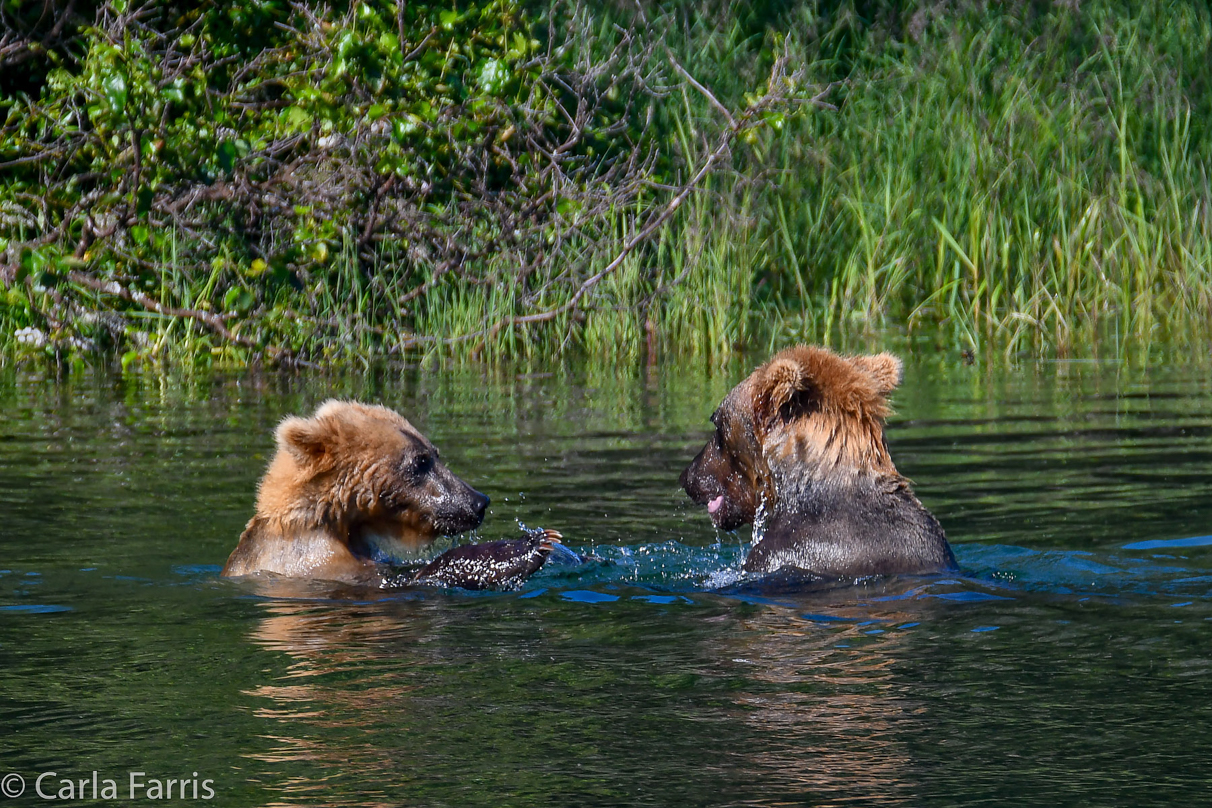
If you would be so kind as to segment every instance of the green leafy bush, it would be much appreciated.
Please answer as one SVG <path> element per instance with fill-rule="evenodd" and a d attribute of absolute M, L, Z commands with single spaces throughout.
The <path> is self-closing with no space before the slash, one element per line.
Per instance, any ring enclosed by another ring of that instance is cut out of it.
<path fill-rule="evenodd" d="M 598 64 L 577 64 L 556 49 L 557 25 L 577 26 L 575 15 L 550 15 L 545 44 L 514 0 L 478 0 L 460 5 L 372 2 L 348 4 L 261 2 L 187 4 L 115 0 L 96 7 L 95 19 L 65 18 L 63 52 L 40 49 L 52 66 L 0 100 L 4 123 L 0 133 L 0 209 L 7 231 L 7 286 L 27 293 L 7 308 L 11 322 L 40 323 L 61 334 L 89 330 L 88 337 L 141 352 L 152 343 L 146 323 L 130 317 L 97 320 L 118 330 L 89 329 L 77 314 L 104 298 L 113 309 L 165 322 L 186 315 L 191 330 L 241 357 L 267 349 L 277 355 L 400 349 L 432 283 L 446 275 L 484 286 L 526 267 L 532 277 L 561 253 L 574 219 L 580 237 L 597 237 L 592 225 L 602 212 L 632 203 L 651 164 L 634 112 L 646 99 L 639 71 L 643 60 L 625 40 Z"/>

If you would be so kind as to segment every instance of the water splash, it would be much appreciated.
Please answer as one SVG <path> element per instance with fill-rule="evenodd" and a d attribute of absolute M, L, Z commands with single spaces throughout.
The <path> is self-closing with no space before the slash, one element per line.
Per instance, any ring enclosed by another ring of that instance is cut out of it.
<path fill-rule="evenodd" d="M 755 511 L 752 533 L 751 546 L 755 546 L 763 539 L 767 524 L 769 513 L 766 496 L 763 494 Z"/>
<path fill-rule="evenodd" d="M 931 599 L 960 604 L 990 603 L 1036 593 L 1063 596 L 1097 595 L 1118 598 L 1126 596 L 1176 596 L 1212 599 L 1212 575 L 1206 570 L 1179 563 L 1177 559 L 1144 559 L 1083 551 L 1042 551 L 1007 545 L 954 544 L 961 571 L 957 574 L 891 579 L 875 578 L 852 582 L 806 581 L 789 576 L 764 576 L 745 572 L 741 566 L 749 546 L 740 543 L 693 546 L 676 541 L 630 545 L 600 545 L 590 548 L 567 548 L 567 555 L 555 558 L 532 579 L 527 589 L 575 590 L 619 586 L 632 586 L 673 593 L 761 593 L 765 591 L 794 595 L 798 591 L 852 592 L 851 601 L 920 600 Z"/>

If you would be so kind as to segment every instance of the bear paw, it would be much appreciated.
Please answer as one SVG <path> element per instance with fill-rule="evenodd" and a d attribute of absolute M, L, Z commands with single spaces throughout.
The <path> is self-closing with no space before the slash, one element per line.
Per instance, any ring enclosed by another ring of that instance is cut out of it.
<path fill-rule="evenodd" d="M 561 544 L 562 535 L 558 531 L 541 529 L 524 530 L 525 538 L 459 546 L 445 552 L 424 567 L 411 578 L 410 583 L 477 590 L 518 588 L 531 575 L 539 570 L 556 547 Z"/>

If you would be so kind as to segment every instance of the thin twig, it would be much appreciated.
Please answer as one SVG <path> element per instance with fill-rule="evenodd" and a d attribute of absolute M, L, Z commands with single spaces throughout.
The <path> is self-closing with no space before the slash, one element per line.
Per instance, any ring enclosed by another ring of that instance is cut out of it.
<path fill-rule="evenodd" d="M 736 127 L 736 121 L 729 109 L 725 106 L 703 85 L 699 82 L 687 71 L 677 61 L 666 46 L 666 52 L 669 60 L 674 69 L 693 87 L 697 90 L 719 111 L 723 114 L 731 127 Z"/>

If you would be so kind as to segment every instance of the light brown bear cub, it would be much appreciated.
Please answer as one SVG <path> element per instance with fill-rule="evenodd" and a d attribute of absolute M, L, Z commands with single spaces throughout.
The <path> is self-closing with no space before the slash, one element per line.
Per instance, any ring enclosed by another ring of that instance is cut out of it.
<path fill-rule="evenodd" d="M 479 526 L 490 500 L 453 474 L 440 460 L 437 449 L 402 416 L 384 407 L 330 399 L 309 418 L 289 417 L 276 429 L 277 451 L 258 487 L 257 513 L 249 522 L 222 573 L 225 577 L 263 573 L 374 585 L 415 581 L 476 589 L 515 585 L 541 566 L 559 535 L 553 531 L 531 531 L 523 540 L 457 547 L 403 578 L 395 566 L 431 544 L 439 535 L 453 535 Z"/>
<path fill-rule="evenodd" d="M 682 486 L 695 502 L 706 506 L 715 526 L 729 531 L 755 520 L 760 507 L 765 509 L 764 530 L 743 564 L 752 572 L 801 571 L 814 576 L 839 579 L 906 573 L 928 573 L 955 568 L 955 561 L 938 520 L 915 498 L 908 481 L 897 472 L 888 451 L 883 428 L 889 409 L 886 398 L 901 382 L 902 362 L 891 354 L 844 357 L 823 348 L 800 346 L 780 352 L 730 391 L 712 417 L 716 432 L 680 478 Z"/>

